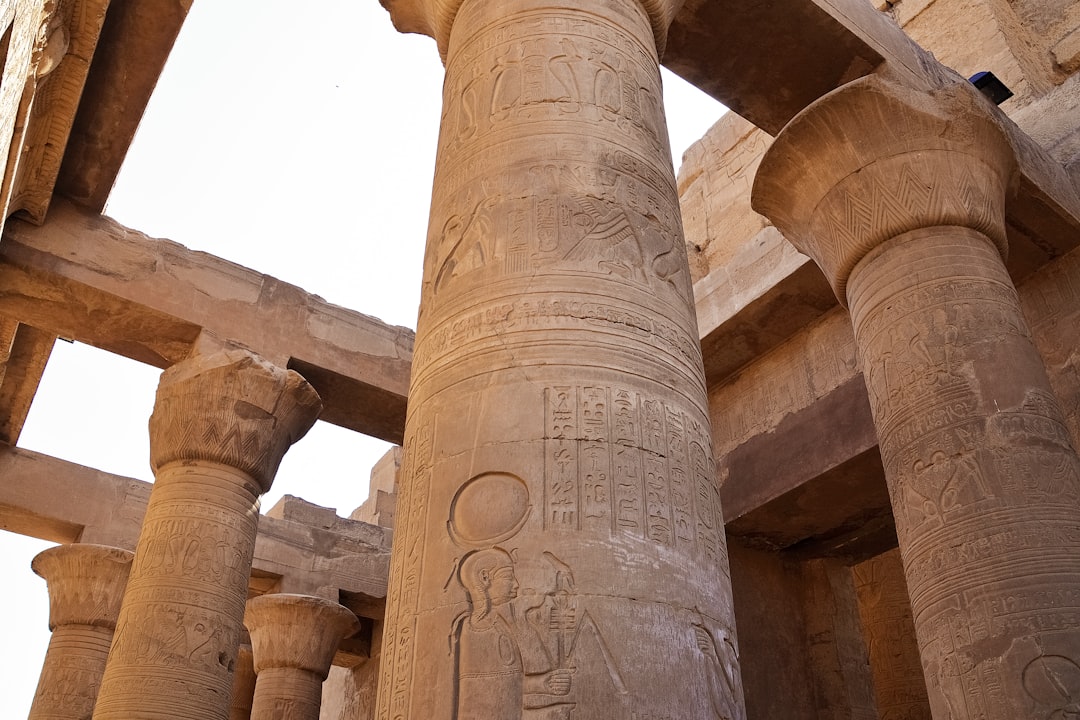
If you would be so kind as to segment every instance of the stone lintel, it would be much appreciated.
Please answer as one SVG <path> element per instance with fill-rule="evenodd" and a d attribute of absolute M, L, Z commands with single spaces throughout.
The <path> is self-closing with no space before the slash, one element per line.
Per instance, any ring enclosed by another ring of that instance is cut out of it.
<path fill-rule="evenodd" d="M 307 671 L 325 679 L 338 646 L 342 640 L 355 634 L 361 628 L 358 619 L 350 610 L 337 603 L 323 598 L 299 594 L 273 593 L 248 600 L 244 622 L 251 636 L 255 670 L 257 674 L 268 668 L 289 668 Z"/>
<path fill-rule="evenodd" d="M 75 0 L 68 3 L 55 3 L 43 29 L 44 42 L 37 55 L 36 78 L 33 82 L 33 97 L 25 123 L 20 132 L 21 156 L 16 170 L 7 214 L 21 210 L 38 223 L 43 221 L 53 194 L 62 161 L 61 149 L 66 145 L 80 105 L 81 96 L 110 3 L 106 0 Z"/>
<path fill-rule="evenodd" d="M 2 350 L 0 354 L 0 425 L 0 442 L 15 446 L 17 442 L 56 339 L 55 335 L 12 320 L 4 319 L 0 321 L 0 339 Z"/>
<path fill-rule="evenodd" d="M 57 179 L 57 191 L 95 212 L 100 212 L 104 206 L 156 83 L 193 1 L 191 0 L 124 0 L 110 5 L 88 75 Z"/>
<path fill-rule="evenodd" d="M 13 219 L 8 222 L 0 252 L 1 313 L 65 338 L 77 340 L 163 369 L 187 357 L 203 332 L 251 349 L 276 364 L 298 370 L 324 399 L 325 407 L 320 419 L 395 443 L 402 441 L 414 333 L 330 303 L 271 277 L 166 240 L 155 239 L 57 199 L 43 227 Z"/>
<path fill-rule="evenodd" d="M 788 414 L 773 430 L 750 438 L 717 460 L 724 481 L 721 491 L 727 533 L 745 545 L 774 551 L 786 549 L 801 557 L 837 557 L 847 560 L 862 560 L 896 545 L 890 504 L 862 375 L 858 374 L 805 409 Z"/>
<path fill-rule="evenodd" d="M 688 0 L 682 7 L 669 32 L 664 65 L 773 136 L 795 116 L 822 97 L 852 80 L 877 72 L 916 89 L 931 89 L 959 79 L 907 36 L 893 21 L 865 0 L 794 0 L 782 3 L 762 3 L 755 0 Z M 1080 244 L 1080 199 L 1065 173 L 1032 138 L 1021 131 L 996 108 L 991 111 L 1008 136 L 1019 165 L 1005 212 L 1011 253 L 1010 271 L 1016 281 L 1046 262 Z"/>
<path fill-rule="evenodd" d="M 132 562 L 133 552 L 119 548 L 86 544 L 70 544 L 49 548 L 35 556 L 31 564 L 33 571 L 47 581 L 50 601 L 50 630 L 66 625 L 83 625 L 115 629 Z"/>
<path fill-rule="evenodd" d="M 152 485 L 139 480 L 114 475 L 16 447 L 0 449 L 0 528 L 59 543 L 92 542 L 134 550 Z M 255 594 L 285 590 L 338 598 L 355 613 L 373 620 L 382 619 L 389 565 L 390 531 L 358 521 L 341 518 L 330 527 L 307 525 L 295 518 L 306 513 L 298 513 L 286 518 L 261 517 L 256 541 L 251 588 Z"/>
<path fill-rule="evenodd" d="M 846 82 L 869 73 L 884 61 L 883 51 L 862 39 L 826 6 L 812 0 L 796 0 L 780 3 L 765 3 L 754 0 L 687 0 L 673 22 L 663 63 L 669 69 L 773 136 L 795 115 L 818 98 Z"/>
<path fill-rule="evenodd" d="M 753 285 L 745 286 L 745 275 L 757 269 L 744 265 L 738 257 L 727 267 L 714 271 L 695 284 L 695 297 L 707 385 L 711 387 L 722 382 L 743 367 L 775 348 L 836 306 L 836 298 L 819 268 L 807 257 L 799 253 L 773 228 L 767 228 L 762 241 L 774 245 L 775 251 L 762 255 L 760 265 L 767 265 L 764 277 L 756 277 Z"/>

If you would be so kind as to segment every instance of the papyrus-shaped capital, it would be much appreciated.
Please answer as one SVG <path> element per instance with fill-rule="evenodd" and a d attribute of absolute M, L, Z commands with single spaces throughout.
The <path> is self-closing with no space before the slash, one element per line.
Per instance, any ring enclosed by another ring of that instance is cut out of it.
<path fill-rule="evenodd" d="M 1007 251 L 1004 212 L 1007 185 L 1016 166 L 1015 154 L 990 105 L 970 84 L 961 80 L 929 92 L 915 90 L 869 75 L 833 91 L 792 119 L 767 152 L 758 170 L 752 196 L 753 208 L 770 219 L 799 250 L 814 259 L 829 280 L 839 300 L 846 305 L 847 279 L 859 261 L 882 242 L 915 229 L 940 226 L 959 226 L 975 230 L 990 238 L 1004 257 Z"/>
<path fill-rule="evenodd" d="M 47 581 L 50 601 L 49 630 L 66 625 L 83 625 L 115 629 L 134 554 L 119 548 L 85 544 L 72 544 L 53 547 L 38 554 L 31 563 L 32 570 Z"/>
<path fill-rule="evenodd" d="M 313 388 L 296 372 L 277 367 L 249 352 L 230 350 L 206 356 L 198 356 L 171 367 L 162 374 L 150 423 L 151 465 L 155 472 L 173 462 L 215 462 L 240 470 L 255 479 L 264 493 L 269 489 L 285 451 L 309 430 L 319 415 L 322 403 Z"/>
<path fill-rule="evenodd" d="M 339 643 L 357 632 L 361 626 L 355 615 L 342 605 L 319 597 L 295 594 L 275 593 L 261 596 L 248 601 L 245 622 L 251 636 L 255 672 L 259 673 L 268 668 L 288 668 L 306 671 L 325 679 Z"/>

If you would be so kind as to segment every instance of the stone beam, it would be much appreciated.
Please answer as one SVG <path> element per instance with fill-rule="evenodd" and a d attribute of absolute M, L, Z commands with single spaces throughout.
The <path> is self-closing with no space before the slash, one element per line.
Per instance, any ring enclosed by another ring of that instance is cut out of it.
<path fill-rule="evenodd" d="M 153 239 L 65 201 L 55 201 L 46 223 L 40 227 L 14 219 L 8 222 L 0 248 L 0 312 L 42 329 L 162 368 L 184 359 L 201 334 L 239 343 L 275 363 L 299 371 L 324 398 L 325 407 L 320 419 L 394 443 L 401 444 L 412 352 L 413 332 L 329 303 L 294 286 L 240 266 L 166 240 Z"/>
<path fill-rule="evenodd" d="M 687 0 L 671 26 L 663 65 L 773 136 L 788 120 L 819 97 L 846 82 L 872 71 L 885 60 L 880 51 L 856 35 L 838 18 L 812 0 L 794 0 L 768 3 L 755 0 Z"/>
<path fill-rule="evenodd" d="M 99 213 L 103 208 L 156 83 L 193 0 L 126 0 L 112 3 L 108 11 L 59 173 L 56 191 Z"/>
<path fill-rule="evenodd" d="M 335 516 L 334 512 L 293 498 L 285 509 L 260 518 L 252 569 L 251 592 L 307 592 L 327 597 L 337 597 L 359 616 L 381 619 L 386 592 L 391 530 Z M 148 482 L 114 475 L 24 449 L 1 447 L 0 460 L 0 529 L 59 543 L 91 543 L 134 550 L 152 487 Z"/>
<path fill-rule="evenodd" d="M 822 273 L 807 257 L 799 253 L 773 227 L 767 227 L 755 242 L 745 244 L 726 266 L 712 272 L 695 284 L 694 292 L 707 386 L 712 387 L 722 382 L 740 369 L 792 337 L 837 305 L 837 301 Z"/>
<path fill-rule="evenodd" d="M 663 64 L 767 132 L 775 136 L 789 120 L 819 98 L 846 83 L 873 72 L 887 74 L 913 88 L 928 90 L 943 85 L 949 72 L 867 0 L 794 0 L 782 3 L 762 3 L 755 0 L 688 0 L 673 23 Z M 1062 168 L 1030 137 L 998 111 L 997 116 L 1020 163 L 1006 207 L 1010 254 L 1010 273 L 1018 281 L 1043 264 L 1080 244 L 1080 198 Z"/>
<path fill-rule="evenodd" d="M 0 394 L 0 442 L 10 445 L 16 444 L 57 336 L 7 318 L 1 318 L 0 323 Z"/>

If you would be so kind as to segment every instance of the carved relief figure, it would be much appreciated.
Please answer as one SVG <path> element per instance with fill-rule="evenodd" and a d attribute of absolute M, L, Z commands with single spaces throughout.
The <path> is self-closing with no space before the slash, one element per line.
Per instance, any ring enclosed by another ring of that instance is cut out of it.
<path fill-rule="evenodd" d="M 458 277 L 483 267 L 494 256 L 494 226 L 489 211 L 497 203 L 497 198 L 489 197 L 476 205 L 467 216 L 454 215 L 447 220 L 442 229 L 442 237 L 437 245 L 438 251 L 444 258 L 439 265 L 438 273 L 434 280 L 434 285 L 436 292 L 451 278 Z"/>
<path fill-rule="evenodd" d="M 561 52 L 550 59 L 549 64 L 549 71 L 559 87 L 554 89 L 554 100 L 560 103 L 560 107 L 565 112 L 576 112 L 580 111 L 583 98 L 579 81 L 580 67 L 585 60 L 573 42 L 568 38 L 564 38 L 559 43 Z"/>
<path fill-rule="evenodd" d="M 697 647 L 704 655 L 710 695 L 716 718 L 720 720 L 740 720 L 744 717 L 740 700 L 742 696 L 741 679 L 738 669 L 738 658 L 733 641 L 721 630 L 719 641 L 703 624 L 694 624 L 693 629 Z"/>
<path fill-rule="evenodd" d="M 470 609 L 455 621 L 451 637 L 456 683 L 455 720 L 514 720 L 526 717 L 525 710 L 556 705 L 570 690 L 573 671 L 568 668 L 551 668 L 551 659 L 534 628 L 512 604 L 519 590 L 512 557 L 501 547 L 473 551 L 462 560 L 457 577 L 467 593 Z"/>
<path fill-rule="evenodd" d="M 970 717 L 964 681 L 964 676 L 972 669 L 970 659 L 963 655 L 946 654 L 930 664 L 932 672 L 927 674 L 930 681 L 928 685 L 929 696 L 934 717 L 940 717 L 944 720 L 965 720 Z M 962 669 L 961 663 L 970 666 Z"/>
<path fill-rule="evenodd" d="M 601 116 L 606 120 L 613 121 L 617 120 L 623 104 L 622 95 L 622 82 L 620 75 L 622 60 L 618 53 L 610 48 L 594 45 L 590 49 L 592 62 L 596 69 L 593 84 L 593 92 L 595 103 Z"/>
<path fill-rule="evenodd" d="M 515 44 L 510 46 L 505 53 L 496 57 L 492 73 L 494 77 L 491 106 L 491 115 L 494 120 L 506 119 L 512 109 L 522 101 L 524 76 L 521 66 L 524 54 L 522 45 Z"/>
<path fill-rule="evenodd" d="M 578 197 L 577 201 L 586 211 L 593 222 L 591 227 L 567 255 L 568 260 L 586 260 L 595 262 L 598 270 L 639 282 L 645 282 L 643 253 L 640 239 L 626 212 L 620 208 L 605 208 L 599 201 L 589 197 Z"/>
<path fill-rule="evenodd" d="M 1067 657 L 1056 655 L 1042 655 L 1027 665 L 1023 672 L 1023 686 L 1028 695 L 1045 709 L 1048 714 L 1037 716 L 1049 720 L 1080 720 L 1080 666 Z"/>

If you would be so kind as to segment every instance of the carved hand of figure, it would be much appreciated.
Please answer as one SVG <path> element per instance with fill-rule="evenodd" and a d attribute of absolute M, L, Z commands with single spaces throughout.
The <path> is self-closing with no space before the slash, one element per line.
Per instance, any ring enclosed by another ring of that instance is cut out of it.
<path fill-rule="evenodd" d="M 544 687 L 548 693 L 558 695 L 565 695 L 569 693 L 571 686 L 572 677 L 574 669 L 557 669 L 543 675 L 543 679 Z"/>

